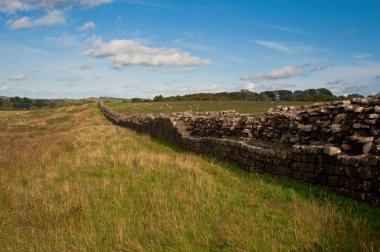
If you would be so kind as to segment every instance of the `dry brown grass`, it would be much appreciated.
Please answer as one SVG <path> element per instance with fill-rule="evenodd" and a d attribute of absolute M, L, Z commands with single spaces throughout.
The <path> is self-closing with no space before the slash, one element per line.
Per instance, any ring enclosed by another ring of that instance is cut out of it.
<path fill-rule="evenodd" d="M 337 250 L 366 251 L 379 250 L 379 209 L 370 207 L 337 197 L 318 188 L 311 188 L 282 180 L 246 172 L 238 168 L 211 158 L 202 157 L 182 151 L 155 139 L 111 124 L 100 114 L 95 104 L 49 110 L 24 112 L 0 112 L 0 249 L 7 251 L 168 251 L 192 251 L 215 250 L 237 251 L 288 250 Z"/>

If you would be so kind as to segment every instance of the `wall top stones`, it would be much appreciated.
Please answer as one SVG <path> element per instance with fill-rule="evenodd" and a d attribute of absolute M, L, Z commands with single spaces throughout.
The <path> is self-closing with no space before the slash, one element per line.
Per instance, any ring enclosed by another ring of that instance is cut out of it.
<path fill-rule="evenodd" d="M 369 154 L 380 155 L 380 99 L 354 99 L 352 100 L 338 101 L 326 103 L 318 103 L 308 106 L 281 106 L 271 109 L 266 113 L 258 115 L 246 115 L 237 113 L 233 111 L 227 111 L 216 113 L 196 113 L 185 116 L 174 116 L 174 120 L 182 122 L 186 127 L 187 132 L 193 136 L 234 137 L 238 137 L 243 140 L 256 139 L 280 143 L 289 146 L 297 144 L 308 145 L 317 145 L 328 146 L 324 149 L 326 154 L 334 155 L 345 154 L 355 155 L 360 154 Z"/>
<path fill-rule="evenodd" d="M 265 114 L 240 114 L 233 110 L 218 112 L 203 112 L 197 113 L 187 112 L 167 114 L 138 114 L 129 116 L 110 111 L 117 118 L 139 124 L 152 121 L 158 118 L 169 118 L 175 126 L 181 129 L 184 133 L 194 137 L 235 138 L 249 143 L 253 140 L 262 140 L 290 147 L 294 145 L 305 145 L 324 146 L 323 153 L 334 156 L 345 154 L 352 155 L 367 154 L 380 155 L 380 99 L 371 99 L 355 98 L 351 100 L 338 101 L 323 103 L 317 103 L 307 106 L 279 106 L 269 109 Z"/>

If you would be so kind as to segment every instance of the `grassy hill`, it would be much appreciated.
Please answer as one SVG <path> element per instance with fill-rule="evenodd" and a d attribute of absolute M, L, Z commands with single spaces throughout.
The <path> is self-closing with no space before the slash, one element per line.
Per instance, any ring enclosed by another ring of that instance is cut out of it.
<path fill-rule="evenodd" d="M 293 250 L 370 251 L 380 249 L 380 209 L 337 196 L 317 187 L 311 187 L 264 175 L 246 172 L 235 166 L 210 157 L 204 157 L 183 151 L 157 139 L 113 125 L 99 111 L 95 103 L 82 105 L 31 111 L 0 111 L 0 249 L 7 251 L 109 251 L 113 250 L 120 251 L 242 251 Z"/>

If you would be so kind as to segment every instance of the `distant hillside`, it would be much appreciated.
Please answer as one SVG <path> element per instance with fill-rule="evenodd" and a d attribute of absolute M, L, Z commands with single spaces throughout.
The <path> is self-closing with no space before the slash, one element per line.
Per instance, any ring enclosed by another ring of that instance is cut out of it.
<path fill-rule="evenodd" d="M 230 100 L 263 101 L 330 101 L 337 100 L 345 98 L 341 96 L 336 96 L 329 90 L 325 88 L 321 88 L 319 89 L 315 89 L 297 90 L 293 92 L 289 90 L 284 90 L 266 91 L 259 93 L 249 91 L 244 89 L 237 92 L 204 93 L 199 93 L 180 96 L 179 95 L 175 96 L 164 97 L 161 95 L 155 96 L 153 100 L 156 101 L 199 101 L 226 100 L 226 101 Z M 346 98 L 364 97 L 360 95 L 356 94 L 351 94 Z"/>
<path fill-rule="evenodd" d="M 88 102 L 88 100 L 86 99 L 31 99 L 27 97 L 22 98 L 17 96 L 15 97 L 6 97 L 2 96 L 1 98 L 0 96 L 0 110 L 25 110 L 34 109 L 51 108 L 64 106 L 69 105 L 77 105 L 82 104 Z"/>
<path fill-rule="evenodd" d="M 112 97 L 106 96 L 102 96 L 98 98 L 104 101 L 117 102 L 126 102 L 131 100 L 129 99 L 124 98 Z"/>

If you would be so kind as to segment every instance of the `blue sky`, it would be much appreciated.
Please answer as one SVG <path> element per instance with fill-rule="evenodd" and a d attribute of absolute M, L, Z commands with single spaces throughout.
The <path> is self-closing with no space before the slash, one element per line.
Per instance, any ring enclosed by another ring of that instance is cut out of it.
<path fill-rule="evenodd" d="M 205 92 L 236 91 L 245 88 L 257 92 L 268 90 L 285 89 L 291 90 L 326 87 L 338 94 L 359 93 L 365 95 L 380 91 L 380 0 L 279 0 L 221 1 L 107 0 L 0 0 L 0 96 L 25 96 L 37 98 L 84 98 L 94 96 L 140 97 L 149 98 L 159 94 L 166 96 L 171 95 Z"/>

